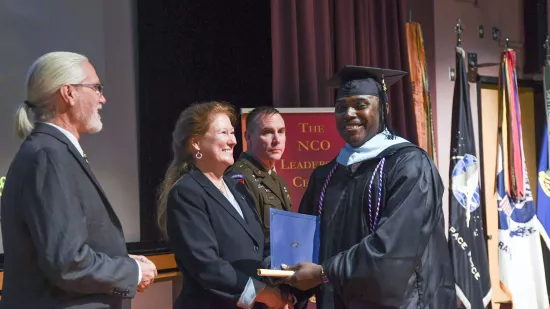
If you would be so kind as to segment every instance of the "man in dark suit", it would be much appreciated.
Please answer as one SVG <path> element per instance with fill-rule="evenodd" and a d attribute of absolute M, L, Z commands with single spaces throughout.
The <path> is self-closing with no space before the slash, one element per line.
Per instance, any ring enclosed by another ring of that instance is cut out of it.
<path fill-rule="evenodd" d="M 144 257 L 128 256 L 121 224 L 93 173 L 78 141 L 81 133 L 98 133 L 103 126 L 98 112 L 106 101 L 102 91 L 103 87 L 93 67 L 85 56 L 67 52 L 54 52 L 42 56 L 33 63 L 27 76 L 27 99 L 18 109 L 16 115 L 16 129 L 18 136 L 24 140 L 12 162 L 7 175 L 1 202 L 1 222 L 4 247 L 4 278 L 1 308 L 87 308 L 122 308 L 123 300 L 134 297 L 136 290 L 143 290 L 151 283 L 156 275 L 155 265 Z"/>

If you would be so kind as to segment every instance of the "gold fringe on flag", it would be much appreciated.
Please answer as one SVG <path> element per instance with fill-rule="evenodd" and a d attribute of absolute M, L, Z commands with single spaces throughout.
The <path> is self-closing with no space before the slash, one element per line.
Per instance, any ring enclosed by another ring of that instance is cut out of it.
<path fill-rule="evenodd" d="M 429 85 L 428 70 L 426 59 L 422 32 L 420 24 L 409 22 L 406 26 L 406 33 L 408 53 L 410 69 L 410 76 L 411 80 L 415 115 L 418 138 L 419 146 L 427 152 L 437 166 L 437 157 L 432 116 L 432 109 Z"/>
<path fill-rule="evenodd" d="M 502 53 L 499 78 L 499 133 L 502 137 L 504 160 L 504 179 L 505 191 L 513 198 L 517 200 L 521 200 L 525 198 L 525 160 L 523 150 L 523 142 L 521 128 L 521 115 L 516 73 L 515 69 L 516 65 L 516 56 L 515 51 L 508 49 Z"/>

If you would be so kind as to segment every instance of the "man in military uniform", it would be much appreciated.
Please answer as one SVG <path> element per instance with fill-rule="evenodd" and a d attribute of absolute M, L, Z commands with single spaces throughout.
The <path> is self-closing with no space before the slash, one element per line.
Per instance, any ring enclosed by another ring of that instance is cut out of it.
<path fill-rule="evenodd" d="M 268 256 L 270 252 L 269 230 L 270 224 L 270 208 L 292 211 L 292 206 L 288 186 L 284 179 L 275 172 L 275 162 L 281 159 L 285 149 L 286 138 L 284 121 L 278 110 L 272 107 L 257 107 L 247 115 L 245 137 L 247 144 L 247 151 L 242 153 L 236 162 L 225 172 L 243 183 L 254 200 L 257 212 L 264 227 L 265 239 L 264 253 Z"/>

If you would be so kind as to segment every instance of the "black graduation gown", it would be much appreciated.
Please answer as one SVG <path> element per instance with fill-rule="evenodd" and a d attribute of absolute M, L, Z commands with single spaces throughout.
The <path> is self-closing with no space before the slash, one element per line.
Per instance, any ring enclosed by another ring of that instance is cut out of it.
<path fill-rule="evenodd" d="M 321 223 L 321 236 L 320 261 L 330 281 L 316 290 L 317 307 L 321 309 L 343 309 L 362 308 L 366 309 L 391 308 L 440 309 L 457 308 L 452 265 L 445 236 L 442 198 L 444 187 L 436 167 L 424 151 L 409 142 L 388 147 L 378 157 L 361 162 L 353 173 L 350 168 L 339 164 L 332 177 L 325 193 Z M 310 214 L 317 214 L 320 195 L 328 174 L 335 164 L 335 159 L 328 164 L 314 169 L 298 212 Z M 375 216 L 380 184 L 379 172 L 374 178 L 371 191 L 372 211 L 369 215 L 369 187 L 374 170 L 384 156 L 381 205 L 374 234 L 368 229 Z"/>

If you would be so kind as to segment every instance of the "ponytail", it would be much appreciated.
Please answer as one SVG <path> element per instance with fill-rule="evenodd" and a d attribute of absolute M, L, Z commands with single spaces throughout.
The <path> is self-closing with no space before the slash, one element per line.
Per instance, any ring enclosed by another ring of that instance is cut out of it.
<path fill-rule="evenodd" d="M 34 123 L 30 121 L 29 113 L 31 109 L 26 103 L 22 103 L 18 108 L 15 115 L 15 134 L 19 139 L 24 140 L 33 131 L 34 127 Z"/>

